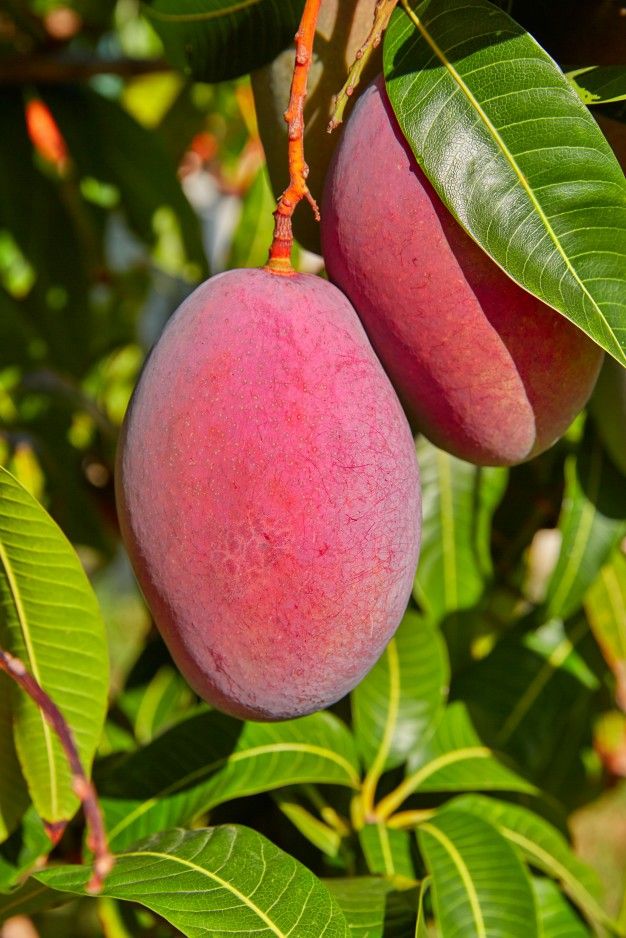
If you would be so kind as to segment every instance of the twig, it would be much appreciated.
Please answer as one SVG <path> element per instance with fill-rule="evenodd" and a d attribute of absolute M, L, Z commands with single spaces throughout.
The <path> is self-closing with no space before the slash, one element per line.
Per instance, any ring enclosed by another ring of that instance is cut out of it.
<path fill-rule="evenodd" d="M 342 121 L 345 109 L 349 100 L 360 81 L 362 73 L 374 51 L 380 43 L 391 16 L 399 0 L 378 0 L 375 10 L 373 25 L 364 43 L 357 52 L 345 83 L 338 94 L 334 96 L 332 104 L 331 117 L 327 130 L 330 134 Z"/>
<path fill-rule="evenodd" d="M 53 55 L 47 56 L 39 55 L 25 56 L 26 55 L 3 60 L 0 66 L 0 85 L 9 85 L 35 83 L 55 84 L 85 81 L 97 75 L 108 74 L 130 77 L 169 70 L 167 63 L 160 59 L 137 59 L 125 58 L 109 60 L 95 57 L 85 58 Z"/>
<path fill-rule="evenodd" d="M 107 840 L 102 816 L 94 785 L 86 776 L 70 729 L 57 706 L 27 670 L 21 661 L 0 648 L 0 668 L 20 686 L 36 704 L 57 735 L 68 760 L 72 774 L 72 788 L 82 804 L 88 828 L 87 845 L 94 855 L 93 872 L 86 889 L 91 894 L 100 893 L 107 875 L 113 867 L 114 859 L 108 849 Z"/>
<path fill-rule="evenodd" d="M 293 238 L 291 218 L 298 203 L 306 197 L 318 222 L 320 217 L 318 207 L 306 184 L 308 169 L 304 156 L 304 104 L 307 94 L 308 75 L 312 59 L 314 37 L 321 0 L 306 0 L 304 9 L 296 37 L 296 52 L 289 104 L 284 116 L 288 126 L 288 155 L 290 182 L 278 201 L 274 215 L 275 221 L 274 232 L 266 269 L 276 273 L 287 274 L 293 271 L 290 260 Z"/>

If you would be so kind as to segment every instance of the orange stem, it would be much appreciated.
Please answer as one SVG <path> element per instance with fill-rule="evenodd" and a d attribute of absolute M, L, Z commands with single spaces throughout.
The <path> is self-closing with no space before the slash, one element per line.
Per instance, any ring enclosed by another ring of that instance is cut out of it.
<path fill-rule="evenodd" d="M 291 219 L 297 205 L 305 197 L 313 209 L 316 220 L 320 218 L 318 207 L 307 186 L 308 167 L 304 155 L 304 104 L 306 99 L 308 76 L 312 59 L 314 38 L 319 10 L 322 0 L 306 0 L 298 31 L 295 38 L 296 52 L 289 104 L 284 116 L 288 126 L 288 155 L 290 182 L 278 201 L 274 215 L 275 221 L 273 239 L 270 247 L 268 261 L 265 268 L 275 273 L 287 274 L 293 272 L 290 258 L 293 244 L 293 236 Z"/>

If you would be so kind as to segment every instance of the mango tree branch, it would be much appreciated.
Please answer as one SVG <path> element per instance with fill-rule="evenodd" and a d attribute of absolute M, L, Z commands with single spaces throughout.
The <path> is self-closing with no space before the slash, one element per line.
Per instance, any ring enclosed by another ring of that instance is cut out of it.
<path fill-rule="evenodd" d="M 319 222 L 319 211 L 317 205 L 306 184 L 308 169 L 304 156 L 304 104 L 307 94 L 308 75 L 312 59 L 314 37 L 321 0 L 307 0 L 296 37 L 296 52 L 289 104 L 284 116 L 288 126 L 288 155 L 290 183 L 281 196 L 274 214 L 275 222 L 274 233 L 266 269 L 276 273 L 291 273 L 293 269 L 290 261 L 293 239 L 291 218 L 298 203 L 305 197 Z"/>
<path fill-rule="evenodd" d="M 350 68 L 346 81 L 337 95 L 333 98 L 331 118 L 327 129 L 330 134 L 342 122 L 345 109 L 349 100 L 360 81 L 362 73 L 366 66 L 374 50 L 378 47 L 398 0 L 378 0 L 375 10 L 373 25 L 365 41 L 356 53 L 355 60 Z"/>
<path fill-rule="evenodd" d="M 82 803 L 88 829 L 87 844 L 94 855 L 93 872 L 86 889 L 91 893 L 97 893 L 101 891 L 104 881 L 114 862 L 114 857 L 109 853 L 103 820 L 94 785 L 86 776 L 70 729 L 57 706 L 27 670 L 22 662 L 17 658 L 0 648 L 0 669 L 16 682 L 21 689 L 32 699 L 57 735 L 64 751 L 71 769 L 73 790 Z"/>

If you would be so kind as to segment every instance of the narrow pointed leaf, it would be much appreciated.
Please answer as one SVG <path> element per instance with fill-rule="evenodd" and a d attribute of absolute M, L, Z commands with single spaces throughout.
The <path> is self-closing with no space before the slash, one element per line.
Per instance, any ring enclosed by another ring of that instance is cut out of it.
<path fill-rule="evenodd" d="M 482 742 L 476 732 L 462 703 L 456 702 L 448 707 L 432 738 L 427 740 L 410 763 L 410 771 L 403 783 L 407 792 L 422 791 L 506 790 L 532 792 L 535 787 L 499 760 L 497 754 Z"/>
<path fill-rule="evenodd" d="M 592 921 L 610 924 L 610 920 L 600 904 L 601 888 L 595 873 L 577 857 L 563 835 L 547 821 L 526 808 L 478 795 L 470 794 L 455 799 L 451 806 L 475 814 L 497 828 L 522 854 L 531 865 L 558 881 L 569 896 Z"/>
<path fill-rule="evenodd" d="M 159 834 L 117 857 L 115 866 L 106 881 L 102 895 L 140 903 L 164 918 L 189 938 L 204 938 L 208 935 L 226 934 L 310 938 L 343 938 L 349 934 L 346 921 L 336 901 L 322 882 L 296 860 L 251 829 L 230 825 L 193 831 L 176 830 Z M 89 872 L 86 867 L 58 867 L 36 875 L 39 881 L 57 890 L 83 895 Z"/>
<path fill-rule="evenodd" d="M 576 69 L 566 73 L 566 76 L 584 103 L 588 106 L 597 105 L 626 100 L 626 65 L 614 65 L 612 66 L 596 66 Z"/>
<path fill-rule="evenodd" d="M 420 560 L 415 583 L 415 598 L 437 623 L 448 614 L 472 608 L 479 600 L 492 573 L 490 550 L 490 527 L 493 514 L 504 493 L 508 475 L 507 469 L 475 466 L 442 451 L 421 437 L 417 446 L 421 474 L 423 523 Z"/>
<path fill-rule="evenodd" d="M 31 805 L 24 814 L 18 826 L 4 843 L 0 845 L 0 893 L 9 892 L 15 888 L 16 883 L 22 881 L 27 873 L 44 857 L 51 851 L 52 845 L 41 820 Z"/>
<path fill-rule="evenodd" d="M 105 718 L 108 684 L 108 666 L 104 627 L 94 593 L 74 551 L 60 530 L 35 499 L 6 470 L 0 469 L 0 643 L 18 656 L 59 707 L 73 733 L 85 770 L 89 771 Z M 14 728 L 17 752 L 35 806 L 42 817 L 52 822 L 70 818 L 78 806 L 66 758 L 55 735 L 37 708 L 16 686 L 13 690 Z"/>
<path fill-rule="evenodd" d="M 350 938 L 415 938 L 415 911 L 411 904 L 411 893 L 397 892 L 389 881 L 374 877 L 356 877 L 347 879 L 331 879 L 324 881 L 338 902 L 348 923 Z"/>
<path fill-rule="evenodd" d="M 111 843 L 118 849 L 154 831 L 188 823 L 217 805 L 232 799 L 297 783 L 325 783 L 356 787 L 359 781 L 358 761 L 353 740 L 345 725 L 330 713 L 320 713 L 284 723 L 243 723 L 215 712 L 193 716 L 177 725 L 144 748 L 115 763 L 110 773 L 98 776 L 98 783 Z"/>
<path fill-rule="evenodd" d="M 569 318 L 619 360 L 626 363 L 626 326 L 624 318 L 624 287 L 626 275 L 626 179 L 590 113 L 553 60 L 520 25 L 487 0 L 432 0 L 414 5 L 413 19 L 399 8 L 393 16 L 385 41 L 384 68 L 390 101 L 410 146 L 444 202 L 473 237 L 515 281 Z"/>
<path fill-rule="evenodd" d="M 566 463 L 566 487 L 559 525 L 562 537 L 561 548 L 557 564 L 549 581 L 545 603 L 548 616 L 569 617 L 579 608 L 586 592 L 609 557 L 618 539 L 626 533 L 626 489 L 623 478 L 607 456 L 593 427 L 590 423 L 577 451 L 569 457 Z"/>
<path fill-rule="evenodd" d="M 448 809 L 419 827 L 418 841 L 432 879 L 433 899 L 436 919 L 442 938 L 538 938 L 539 934 L 536 911 L 530 878 L 516 851 L 495 828 L 483 820 L 463 811 Z"/>
<path fill-rule="evenodd" d="M 539 938 L 592 938 L 593 933 L 580 918 L 553 881 L 545 878 L 533 877 L 532 883 L 534 896 L 538 911 L 539 925 Z"/>
<path fill-rule="evenodd" d="M 410 610 L 405 615 L 394 637 L 375 666 L 353 692 L 351 698 L 355 737 L 363 762 L 368 768 L 376 762 L 381 772 L 401 764 L 422 736 L 426 735 L 442 708 L 448 687 L 449 669 L 445 645 L 440 634 L 427 619 Z"/>
<path fill-rule="evenodd" d="M 615 674 L 617 689 L 617 698 L 623 708 L 626 708 L 626 559 L 620 550 L 615 550 L 609 563 L 603 567 L 585 597 L 585 609 L 593 634 L 600 647 L 607 662 Z"/>
<path fill-rule="evenodd" d="M 151 0 L 144 7 L 144 11 L 162 39 L 166 54 L 172 63 L 196 80 L 214 82 L 243 75 L 271 61 L 279 52 L 293 41 L 305 0 L 175 0 Z"/>
<path fill-rule="evenodd" d="M 598 687 L 598 680 L 585 661 L 583 647 L 590 642 L 589 628 L 584 618 L 578 618 L 565 626 L 561 620 L 553 620 L 526 635 L 508 635 L 483 659 L 467 669 L 459 678 L 456 691 L 467 704 L 478 729 L 487 743 L 506 753 L 533 778 L 545 780 L 545 773 L 557 766 L 567 773 L 571 770 L 571 762 L 580 759 L 581 734 L 588 732 L 588 710 L 591 696 Z"/>
<path fill-rule="evenodd" d="M 426 877 L 421 884 L 418 903 L 418 913 L 414 938 L 429 938 L 429 928 L 426 920 L 425 903 L 425 896 L 431 885 L 430 877 Z"/>
<path fill-rule="evenodd" d="M 316 817 L 296 800 L 288 795 L 279 792 L 272 797 L 281 811 L 285 816 L 297 829 L 302 835 L 327 856 L 334 857 L 338 854 L 341 842 L 341 838 L 338 832 Z"/>
<path fill-rule="evenodd" d="M 359 832 L 359 841 L 366 859 L 368 869 L 370 873 L 387 877 L 401 877 L 407 879 L 415 879 L 415 871 L 411 855 L 411 836 L 409 832 L 390 828 L 381 823 L 365 825 Z"/>

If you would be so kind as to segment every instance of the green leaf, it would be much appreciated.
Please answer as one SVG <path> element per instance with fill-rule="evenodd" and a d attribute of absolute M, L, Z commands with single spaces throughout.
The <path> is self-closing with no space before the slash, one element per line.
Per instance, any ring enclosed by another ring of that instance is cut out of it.
<path fill-rule="evenodd" d="M 615 674 L 617 689 L 616 696 L 622 707 L 626 707 L 626 558 L 618 548 L 613 553 L 610 562 L 603 567 L 585 597 L 585 612 L 595 638 L 598 643 L 607 662 Z"/>
<path fill-rule="evenodd" d="M 359 831 L 359 841 L 364 854 L 369 872 L 373 874 L 380 875 L 390 878 L 399 877 L 406 879 L 415 879 L 415 872 L 411 855 L 411 836 L 408 831 L 392 829 L 381 823 L 367 824 Z"/>
<path fill-rule="evenodd" d="M 379 661 L 352 693 L 351 699 L 355 737 L 365 767 L 377 766 L 379 773 L 402 763 L 421 737 L 428 733 L 444 702 L 449 683 L 449 669 L 445 645 L 440 634 L 428 620 L 409 609 Z"/>
<path fill-rule="evenodd" d="M 522 854 L 530 864 L 560 882 L 564 890 L 591 920 L 607 925 L 611 922 L 600 904 L 601 889 L 595 873 L 577 857 L 561 833 L 549 823 L 527 808 L 478 795 L 463 795 L 451 802 L 451 806 L 477 815 L 497 828 Z"/>
<path fill-rule="evenodd" d="M 538 912 L 540 938 L 592 938 L 592 932 L 587 928 L 555 884 L 550 880 L 545 878 L 533 877 L 532 881 L 533 891 Z"/>
<path fill-rule="evenodd" d="M 75 552 L 60 530 L 39 504 L 8 472 L 0 468 L 0 643 L 19 658 L 58 706 L 72 731 L 85 771 L 89 771 L 105 718 L 108 686 L 108 666 L 104 628 L 95 596 Z M 13 695 L 15 741 L 20 762 L 38 813 L 49 822 L 70 819 L 79 801 L 73 792 L 67 760 L 55 735 L 38 708 L 19 688 L 15 687 Z"/>
<path fill-rule="evenodd" d="M 622 65 L 596 66 L 581 68 L 567 72 L 566 76 L 576 92 L 587 106 L 597 105 L 626 100 L 626 66 Z"/>
<path fill-rule="evenodd" d="M 417 5 L 412 18 L 398 8 L 385 37 L 384 68 L 388 93 L 399 123 L 417 159 L 441 197 L 467 231 L 515 281 L 566 316 L 615 357 L 626 364 L 624 305 L 626 238 L 626 181 L 615 157 L 591 115 L 554 61 L 521 26 L 487 0 L 435 0 Z"/>
<path fill-rule="evenodd" d="M 539 935 L 536 910 L 529 876 L 516 851 L 493 826 L 471 814 L 459 810 L 447 809 L 421 825 L 418 831 L 418 841 L 432 879 L 433 900 L 436 920 L 443 938 L 532 938 Z"/>
<path fill-rule="evenodd" d="M 535 792 L 534 786 L 499 761 L 494 751 L 483 744 L 473 727 L 463 703 L 455 702 L 446 709 L 432 737 L 424 741 L 409 764 L 410 771 L 397 789 L 382 799 L 377 808 L 379 818 L 387 818 L 414 792 L 494 790 L 507 790 L 525 792 Z"/>
<path fill-rule="evenodd" d="M 586 663 L 580 648 L 589 637 L 589 628 L 582 618 L 569 623 L 567 630 L 561 620 L 552 620 L 534 631 L 521 636 L 516 634 L 505 636 L 487 656 L 467 669 L 459 677 L 454 690 L 467 704 L 479 730 L 488 743 L 506 752 L 533 778 L 541 778 L 546 771 L 558 764 L 567 772 L 570 757 L 578 757 L 581 733 L 588 732 L 588 711 L 591 694 L 598 688 L 598 680 Z"/>
<path fill-rule="evenodd" d="M 242 723 L 215 711 L 194 716 L 177 725 L 144 748 L 115 763 L 109 773 L 98 776 L 98 785 L 111 842 L 116 847 L 124 846 L 151 832 L 175 825 L 188 823 L 217 805 L 232 799 L 297 783 L 330 783 L 356 788 L 359 783 L 358 762 L 353 740 L 345 725 L 331 714 L 324 712 L 284 723 Z"/>
<path fill-rule="evenodd" d="M 425 903 L 425 896 L 431 885 L 431 881 L 430 877 L 426 877 L 421 884 L 419 895 L 418 908 L 418 915 L 416 925 L 414 938 L 429 938 L 429 928 L 426 920 Z"/>
<path fill-rule="evenodd" d="M 279 792 L 274 795 L 274 799 L 281 811 L 303 836 L 327 856 L 334 857 L 338 854 L 341 842 L 340 834 L 310 812 L 291 795 Z"/>
<path fill-rule="evenodd" d="M 419 564 L 415 584 L 415 599 L 438 623 L 450 613 L 471 608 L 477 604 L 492 573 L 490 550 L 490 530 L 492 516 L 504 493 L 508 476 L 507 469 L 475 466 L 440 450 L 421 437 L 417 445 L 422 487 L 422 541 Z"/>
<path fill-rule="evenodd" d="M 337 900 L 348 923 L 350 938 L 415 938 L 415 911 L 410 902 L 409 893 L 397 892 L 391 883 L 383 879 L 372 877 L 356 877 L 348 879 L 341 878 L 325 880 L 326 885 Z"/>
<path fill-rule="evenodd" d="M 586 592 L 609 557 L 618 540 L 626 531 L 626 489 L 623 478 L 606 455 L 593 426 L 589 423 L 585 434 L 576 452 L 566 460 L 565 475 L 566 486 L 559 524 L 562 540 L 558 561 L 548 584 L 545 602 L 546 616 L 567 618 L 579 608 Z"/>
<path fill-rule="evenodd" d="M 28 793 L 19 764 L 14 742 L 11 709 L 12 686 L 8 677 L 0 672 L 0 840 L 0 844 L 4 842 L 12 831 L 16 828 L 29 802 Z"/>
<path fill-rule="evenodd" d="M 194 0 L 150 0 L 144 11 L 162 39 L 167 57 L 176 66 L 199 81 L 215 82 L 243 75 L 271 61 L 279 52 L 293 41 L 305 0 Z"/>
<path fill-rule="evenodd" d="M 116 858 L 116 864 L 105 883 L 103 895 L 138 902 L 160 915 L 190 938 L 204 938 L 208 935 L 228 933 L 241 935 L 269 934 L 282 938 L 297 935 L 301 938 L 341 938 L 349 934 L 347 924 L 337 903 L 323 883 L 297 861 L 259 834 L 247 828 L 230 825 L 192 831 L 177 830 L 158 834 Z M 37 880 L 55 889 L 83 895 L 90 871 L 84 867 L 60 867 L 47 870 L 37 875 Z"/>

